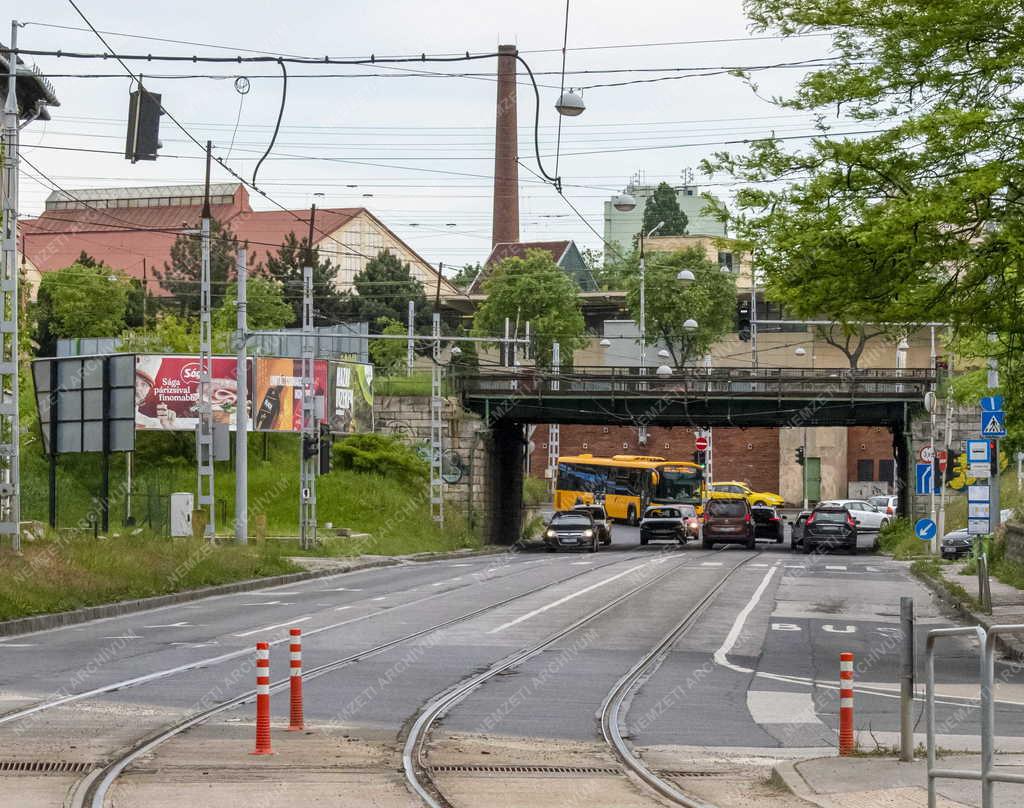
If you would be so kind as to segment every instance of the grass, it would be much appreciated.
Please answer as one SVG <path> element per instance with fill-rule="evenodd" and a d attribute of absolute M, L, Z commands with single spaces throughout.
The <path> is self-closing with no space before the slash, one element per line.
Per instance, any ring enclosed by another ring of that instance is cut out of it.
<path fill-rule="evenodd" d="M 551 500 L 551 494 L 548 480 L 527 476 L 523 480 L 523 504 L 528 507 L 533 506 L 541 506 L 550 504 Z"/>
<path fill-rule="evenodd" d="M 879 531 L 879 545 L 882 551 L 900 560 L 907 560 L 927 556 L 929 543 L 919 540 L 914 533 L 910 521 L 905 519 L 895 519 Z"/>
<path fill-rule="evenodd" d="M 376 377 L 373 382 L 374 394 L 381 396 L 431 396 L 431 373 L 415 373 L 409 376 L 386 376 Z"/>
<path fill-rule="evenodd" d="M 975 598 L 968 593 L 963 587 L 953 581 L 948 580 L 942 573 L 942 568 L 948 565 L 936 558 L 924 558 L 913 562 L 911 566 L 911 572 L 919 577 L 929 579 L 945 589 L 952 597 L 963 603 L 973 610 L 980 610 L 980 605 Z"/>
<path fill-rule="evenodd" d="M 950 488 L 947 492 L 946 519 L 946 531 L 967 527 L 967 490 L 954 491 Z M 1016 469 L 1003 471 L 1000 477 L 1000 499 L 1001 509 L 1011 508 L 1019 512 L 1024 508 L 1024 494 L 1017 482 Z"/>
<path fill-rule="evenodd" d="M 166 539 L 124 536 L 96 541 L 90 535 L 60 539 L 52 537 L 23 543 L 23 554 L 17 555 L 6 549 L 0 552 L 0 619 L 9 619 L 42 613 L 56 612 L 127 599 L 141 598 L 240 580 L 299 571 L 298 567 L 287 559 L 280 547 L 273 543 L 256 546 L 213 545 L 192 539 Z"/>

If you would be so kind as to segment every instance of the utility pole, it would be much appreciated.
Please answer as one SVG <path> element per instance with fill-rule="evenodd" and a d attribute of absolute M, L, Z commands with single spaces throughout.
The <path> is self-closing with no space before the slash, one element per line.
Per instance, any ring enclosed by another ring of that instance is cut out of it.
<path fill-rule="evenodd" d="M 212 380 L 211 267 L 211 242 L 210 176 L 212 152 L 212 142 L 207 140 L 204 197 L 201 224 L 201 285 L 200 316 L 200 365 L 198 399 L 197 454 L 198 508 L 208 507 L 208 519 L 204 529 L 204 536 L 209 542 L 215 539 L 215 501 L 213 455 Z"/>
<path fill-rule="evenodd" d="M 236 412 L 236 442 L 235 539 L 240 544 L 247 544 L 248 532 L 247 464 L 248 413 L 248 404 L 247 373 L 248 369 L 246 336 L 247 328 L 247 256 L 245 248 L 238 248 L 236 255 L 237 299 L 236 308 L 238 339 L 236 374 L 237 395 Z"/>
<path fill-rule="evenodd" d="M 948 390 L 945 399 L 943 442 L 947 455 L 947 465 L 951 462 L 950 450 L 951 446 L 951 429 L 952 401 Z M 945 474 L 943 477 L 940 493 L 937 536 L 940 542 L 945 535 L 946 490 Z M 953 358 L 951 354 L 948 359 L 949 365 L 947 372 L 952 376 L 953 364 Z"/>
<path fill-rule="evenodd" d="M 431 392 L 431 434 L 429 496 L 432 519 L 439 525 L 444 525 L 443 481 L 442 476 L 443 448 L 442 377 L 440 331 L 440 314 L 436 305 L 432 317 L 433 360 Z M 507 339 L 502 345 L 507 352 L 508 345 Z M 506 318 L 506 332 L 508 327 L 508 322 Z"/>
<path fill-rule="evenodd" d="M 300 546 L 304 549 L 311 549 L 317 543 L 316 478 L 319 454 L 318 448 L 319 428 L 316 422 L 313 337 L 314 333 L 312 264 L 315 209 L 314 204 L 311 208 L 308 244 L 307 264 L 303 269 L 302 368 L 302 389 L 301 408 L 302 416 L 300 450 Z M 317 451 L 311 451 L 315 444 Z"/>
<path fill-rule="evenodd" d="M 0 463 L 4 463 L 0 481 L 0 534 L 11 536 L 12 551 L 21 552 L 20 523 L 20 429 L 18 408 L 19 392 L 18 318 L 19 310 L 17 253 L 18 179 L 19 157 L 19 126 L 17 96 L 17 59 L 13 52 L 17 46 L 18 22 L 12 20 L 10 48 L 8 52 L 8 81 L 3 120 L 4 154 L 3 179 L 3 267 L 0 276 Z M 50 451 L 55 453 L 55 447 L 51 446 Z"/>
<path fill-rule="evenodd" d="M 556 423 L 548 425 L 548 467 L 550 476 L 549 483 L 549 491 L 553 497 L 557 487 L 558 465 L 558 459 L 560 452 L 560 425 Z M 557 340 L 552 343 L 551 370 L 556 377 L 551 383 L 552 392 L 558 392 L 560 388 L 560 382 L 557 378 L 561 371 L 560 344 Z"/>
<path fill-rule="evenodd" d="M 1000 440 L 996 437 L 993 442 L 991 482 L 990 495 L 990 529 L 993 534 L 1001 525 L 1000 513 L 1001 503 L 999 454 L 1000 448 Z M 999 386 L 998 360 L 994 357 L 989 357 L 987 361 L 988 367 L 988 389 L 995 391 Z M 995 332 L 988 334 L 988 340 L 991 344 L 997 341 L 998 336 Z"/>
<path fill-rule="evenodd" d="M 407 346 L 407 376 L 413 375 L 415 355 L 414 352 L 415 320 L 415 301 L 408 301 L 407 320 L 408 321 L 407 328 L 408 339 Z"/>
<path fill-rule="evenodd" d="M 757 324 L 758 319 L 757 312 L 757 292 L 756 271 L 752 256 L 751 263 L 751 293 L 750 308 L 751 312 L 750 327 L 750 332 L 752 356 L 752 368 L 755 372 L 758 367 L 757 336 L 758 327 Z"/>

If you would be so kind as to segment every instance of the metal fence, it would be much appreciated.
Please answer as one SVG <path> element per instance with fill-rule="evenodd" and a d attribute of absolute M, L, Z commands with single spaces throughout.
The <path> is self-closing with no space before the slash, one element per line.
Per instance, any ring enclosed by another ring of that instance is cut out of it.
<path fill-rule="evenodd" d="M 937 779 L 952 779 L 973 780 L 981 783 L 982 795 L 982 808 L 995 808 L 994 783 L 1024 784 L 1024 775 L 1007 771 L 996 766 L 994 758 L 995 714 L 994 672 L 996 640 L 1000 634 L 1024 633 L 1024 625 L 998 625 L 985 629 L 980 626 L 937 629 L 929 631 L 926 644 L 926 678 L 927 786 L 929 808 L 936 808 L 937 802 L 936 783 Z M 935 734 L 935 646 L 937 641 L 946 638 L 965 636 L 975 639 L 978 647 L 981 713 L 981 764 L 979 770 L 937 768 L 936 763 L 937 744 Z"/>

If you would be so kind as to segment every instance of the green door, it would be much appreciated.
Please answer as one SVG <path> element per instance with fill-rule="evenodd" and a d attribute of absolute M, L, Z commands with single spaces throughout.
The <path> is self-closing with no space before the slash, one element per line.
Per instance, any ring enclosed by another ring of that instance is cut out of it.
<path fill-rule="evenodd" d="M 821 462 L 819 457 L 807 457 L 805 463 L 805 479 L 806 493 L 805 498 L 810 502 L 818 502 L 821 498 Z"/>

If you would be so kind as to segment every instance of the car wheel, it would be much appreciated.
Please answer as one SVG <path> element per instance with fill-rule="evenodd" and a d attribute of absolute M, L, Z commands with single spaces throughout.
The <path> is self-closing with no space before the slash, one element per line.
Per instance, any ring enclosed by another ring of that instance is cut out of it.
<path fill-rule="evenodd" d="M 702 541 L 702 549 L 709 550 L 713 549 L 714 544 L 712 540 L 705 538 Z"/>
<path fill-rule="evenodd" d="M 649 539 L 647 536 L 641 535 L 640 540 L 640 544 L 645 546 L 649 544 Z"/>
<path fill-rule="evenodd" d="M 592 542 L 590 549 L 590 553 L 597 553 L 599 549 L 599 544 L 600 544 L 599 540 L 596 536 Z"/>
<path fill-rule="evenodd" d="M 545 551 L 549 553 L 553 553 L 557 552 L 557 548 L 548 546 Z"/>
<path fill-rule="evenodd" d="M 811 554 L 814 548 L 813 545 L 804 540 L 801 544 L 801 551 L 805 554 Z"/>
<path fill-rule="evenodd" d="M 784 540 L 784 535 L 780 535 L 775 539 L 775 543 L 779 544 L 783 542 Z"/>
<path fill-rule="evenodd" d="M 751 550 L 756 550 L 756 539 L 752 538 L 747 541 L 745 545 L 746 549 Z"/>
<path fill-rule="evenodd" d="M 848 552 L 850 555 L 854 555 L 854 556 L 858 554 L 858 546 L 855 544 L 848 548 Z"/>

